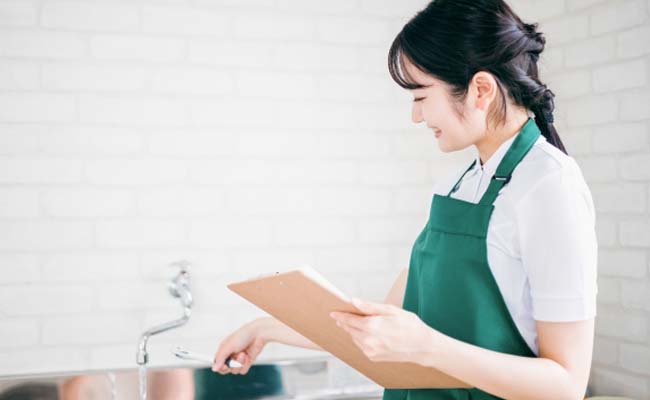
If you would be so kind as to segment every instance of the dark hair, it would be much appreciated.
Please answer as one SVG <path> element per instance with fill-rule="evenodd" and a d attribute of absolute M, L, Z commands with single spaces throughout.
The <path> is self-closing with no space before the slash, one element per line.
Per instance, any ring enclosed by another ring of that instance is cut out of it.
<path fill-rule="evenodd" d="M 465 98 L 470 80 L 476 72 L 487 71 L 495 77 L 499 90 L 501 107 L 488 113 L 488 118 L 504 124 L 506 112 L 506 94 L 516 104 L 530 109 L 535 115 L 535 122 L 547 140 L 566 154 L 566 150 L 553 124 L 554 93 L 539 81 L 537 62 L 546 42 L 544 36 L 536 30 L 538 24 L 525 24 L 503 0 L 434 0 L 412 18 L 402 29 L 392 43 L 388 56 L 388 68 L 393 79 L 403 88 L 414 89 L 424 87 L 412 79 L 404 68 L 404 57 L 420 70 L 447 83 L 451 89 L 451 95 L 459 101 Z"/>

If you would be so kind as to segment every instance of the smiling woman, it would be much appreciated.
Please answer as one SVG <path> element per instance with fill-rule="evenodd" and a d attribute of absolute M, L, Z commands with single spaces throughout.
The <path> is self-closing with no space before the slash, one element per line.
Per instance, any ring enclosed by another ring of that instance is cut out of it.
<path fill-rule="evenodd" d="M 434 0 L 406 24 L 389 48 L 388 67 L 395 82 L 413 93 L 412 121 L 423 122 L 433 130 L 443 153 L 475 146 L 478 154 L 469 167 L 437 184 L 427 224 L 414 243 L 408 270 L 398 278 L 386 301 L 400 307 L 367 306 L 376 316 L 362 317 L 344 313 L 336 316 L 343 329 L 349 332 L 364 353 L 375 360 L 409 361 L 436 368 L 474 388 L 385 389 L 383 400 L 476 399 L 516 398 L 537 399 L 581 399 L 585 394 L 591 364 L 596 308 L 596 256 L 595 213 L 591 195 L 576 161 L 568 155 L 553 125 L 554 93 L 539 81 L 537 63 L 546 41 L 536 24 L 524 23 L 503 0 Z"/>
<path fill-rule="evenodd" d="M 477 131 L 467 132 L 468 126 L 458 126 L 450 116 L 454 116 L 472 126 L 479 122 L 481 116 L 471 112 L 474 106 L 482 111 L 486 110 L 485 96 L 495 96 L 488 113 L 488 129 L 502 128 L 508 121 L 509 111 L 515 111 L 522 115 L 528 109 L 534 113 L 538 127 L 549 142 L 567 153 L 553 125 L 554 93 L 539 81 L 537 62 L 545 46 L 545 39 L 542 33 L 536 31 L 537 24 L 525 24 L 504 1 L 433 1 L 409 22 L 396 37 L 389 51 L 388 66 L 392 77 L 402 87 L 412 90 L 415 97 L 413 118 L 417 123 L 424 119 L 431 128 L 457 134 L 459 129 L 472 137 L 447 147 L 447 152 L 468 146 L 467 142 L 486 130 L 485 126 L 478 127 Z M 484 97 L 479 97 L 474 91 L 492 87 L 494 93 L 479 93 Z"/>

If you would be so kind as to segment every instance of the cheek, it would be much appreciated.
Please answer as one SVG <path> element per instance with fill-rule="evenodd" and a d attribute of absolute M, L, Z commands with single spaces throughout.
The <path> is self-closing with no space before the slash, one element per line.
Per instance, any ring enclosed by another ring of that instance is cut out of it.
<path fill-rule="evenodd" d="M 436 139 L 439 141 L 439 146 L 441 150 L 447 152 L 461 150 L 469 146 L 473 143 L 470 136 L 466 130 L 462 126 L 455 123 L 450 123 L 450 127 L 446 130 L 448 131 L 443 130 L 443 133 L 440 138 Z"/>

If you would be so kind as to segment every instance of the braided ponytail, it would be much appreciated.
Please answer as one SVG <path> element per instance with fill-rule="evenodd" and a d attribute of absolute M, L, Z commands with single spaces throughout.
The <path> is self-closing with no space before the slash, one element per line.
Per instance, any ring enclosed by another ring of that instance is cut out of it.
<path fill-rule="evenodd" d="M 538 23 L 529 24 L 522 23 L 523 30 L 528 38 L 536 43 L 540 48 L 529 51 L 531 59 L 531 70 L 528 72 L 531 76 L 539 85 L 536 92 L 541 93 L 534 103 L 527 105 L 535 115 L 535 121 L 541 132 L 549 142 L 566 154 L 567 152 L 553 124 L 554 120 L 553 113 L 555 107 L 554 102 L 555 95 L 546 85 L 539 82 L 537 64 L 539 56 L 545 47 L 546 40 L 542 33 L 537 31 Z"/>
<path fill-rule="evenodd" d="M 502 100 L 507 96 L 516 104 L 534 112 L 536 124 L 547 141 L 565 153 L 567 152 L 553 124 L 554 93 L 539 80 L 537 63 L 546 43 L 545 36 L 537 31 L 538 23 L 524 23 L 503 0 L 434 0 L 423 10 L 417 13 L 404 27 L 394 40 L 388 55 L 389 71 L 394 80 L 401 86 L 408 89 L 423 87 L 404 75 L 402 53 L 421 70 L 448 83 L 452 89 L 452 94 L 459 102 L 465 98 L 471 78 L 477 71 L 489 71 L 497 81 Z M 496 117 L 497 121 L 505 121 L 507 103 L 503 101 Z"/>

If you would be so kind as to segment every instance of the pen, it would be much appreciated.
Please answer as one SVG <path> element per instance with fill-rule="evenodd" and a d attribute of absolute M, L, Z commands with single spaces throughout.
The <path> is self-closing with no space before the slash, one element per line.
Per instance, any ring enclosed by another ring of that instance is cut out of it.
<path fill-rule="evenodd" d="M 182 346 L 177 346 L 176 348 L 172 349 L 172 353 L 177 357 L 181 359 L 199 361 L 213 365 L 215 360 L 207 356 L 184 349 Z M 230 368 L 238 368 L 243 365 L 233 359 L 229 356 L 224 363 Z"/>

